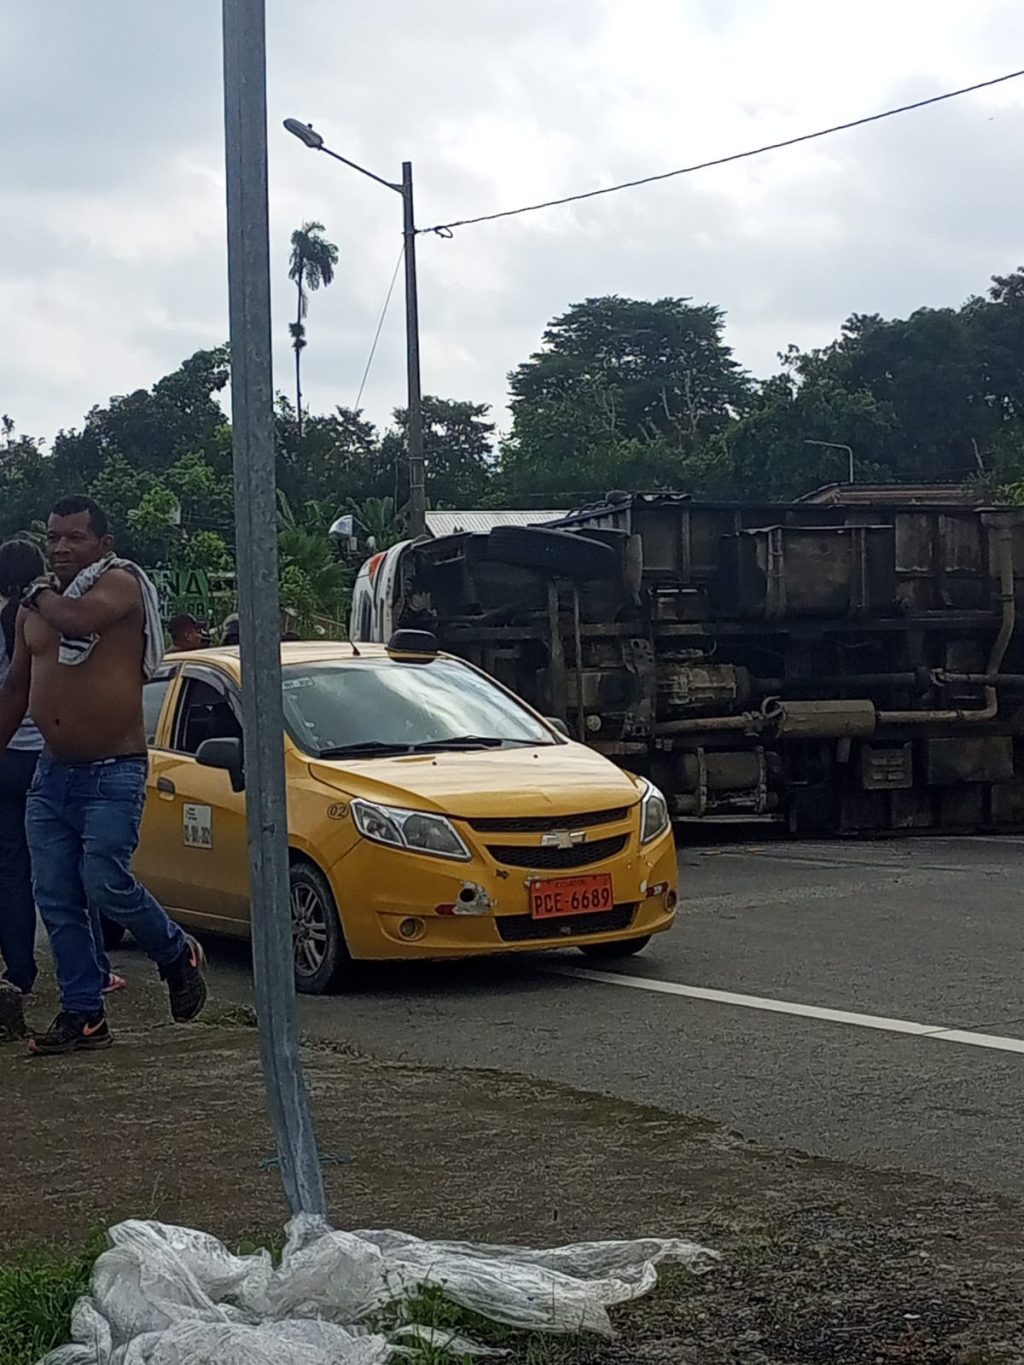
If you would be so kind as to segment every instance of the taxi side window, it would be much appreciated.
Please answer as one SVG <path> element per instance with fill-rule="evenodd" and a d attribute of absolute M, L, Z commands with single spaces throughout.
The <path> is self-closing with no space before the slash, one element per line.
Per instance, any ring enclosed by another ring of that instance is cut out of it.
<path fill-rule="evenodd" d="M 143 716 L 146 741 L 149 746 L 155 745 L 161 714 L 167 693 L 174 676 L 173 670 L 156 675 L 145 683 L 143 689 Z"/>
<path fill-rule="evenodd" d="M 176 751 L 194 755 L 202 742 L 211 738 L 242 738 L 242 728 L 226 693 L 211 683 L 198 678 L 186 678 L 183 683 L 174 730 Z"/>

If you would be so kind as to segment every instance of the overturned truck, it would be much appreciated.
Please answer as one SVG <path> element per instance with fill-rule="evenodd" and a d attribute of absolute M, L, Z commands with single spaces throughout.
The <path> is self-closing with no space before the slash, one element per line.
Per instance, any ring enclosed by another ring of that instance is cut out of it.
<path fill-rule="evenodd" d="M 398 546 L 364 565 L 353 609 L 353 638 L 386 638 L 394 627 L 430 629 L 445 648 L 480 666 L 546 714 L 562 719 L 573 735 L 661 786 L 677 821 L 774 823 L 805 834 L 925 830 L 1007 831 L 1024 827 L 1024 658 L 1016 606 L 1024 587 L 1024 509 L 980 506 L 962 489 L 840 486 L 791 504 L 757 505 L 696 501 L 682 494 L 617 495 L 544 527 L 510 526 Z"/>

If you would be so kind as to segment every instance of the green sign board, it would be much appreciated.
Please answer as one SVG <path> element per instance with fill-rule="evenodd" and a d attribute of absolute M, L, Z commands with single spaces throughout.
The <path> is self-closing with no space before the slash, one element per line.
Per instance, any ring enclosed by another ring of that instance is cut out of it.
<path fill-rule="evenodd" d="M 157 589 L 161 608 L 161 613 L 165 620 L 177 612 L 189 612 L 200 619 L 209 619 L 213 609 L 213 591 L 210 575 L 203 569 L 185 567 L 176 569 L 161 568 L 151 571 L 150 576 Z"/>

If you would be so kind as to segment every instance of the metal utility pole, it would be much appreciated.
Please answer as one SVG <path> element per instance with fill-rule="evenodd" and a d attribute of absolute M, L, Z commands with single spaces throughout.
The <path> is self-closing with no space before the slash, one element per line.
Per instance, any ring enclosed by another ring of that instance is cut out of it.
<path fill-rule="evenodd" d="M 425 510 L 425 487 L 422 428 L 422 404 L 419 345 L 418 294 L 416 268 L 416 232 L 414 218 L 412 167 L 411 162 L 402 162 L 402 181 L 405 280 L 408 402 L 408 462 L 410 493 L 410 533 L 414 538 L 426 533 Z"/>
<path fill-rule="evenodd" d="M 291 1212 L 326 1213 L 322 1176 L 298 1049 L 289 886 L 279 629 L 267 176 L 265 26 L 264 0 L 223 0 L 228 266 L 233 444 L 245 771 L 250 859 L 253 969 L 262 1067 L 282 1177 Z"/>
<path fill-rule="evenodd" d="M 841 450 L 847 453 L 849 464 L 849 483 L 853 484 L 855 480 L 854 453 L 852 448 L 848 444 L 809 439 L 804 439 L 803 444 L 820 447 Z"/>
<path fill-rule="evenodd" d="M 416 233 L 414 211 L 412 165 L 403 161 L 401 183 L 391 182 L 325 146 L 323 138 L 312 126 L 293 118 L 284 119 L 284 127 L 308 147 L 323 153 L 402 196 L 406 310 L 407 381 L 408 388 L 407 449 L 409 484 L 410 536 L 419 537 L 426 533 L 425 475 L 424 475 L 417 276 L 416 271 Z"/>

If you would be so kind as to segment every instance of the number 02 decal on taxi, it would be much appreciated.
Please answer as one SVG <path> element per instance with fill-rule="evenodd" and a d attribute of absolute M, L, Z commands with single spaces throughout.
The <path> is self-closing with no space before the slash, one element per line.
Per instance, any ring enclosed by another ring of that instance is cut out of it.
<path fill-rule="evenodd" d="M 211 806 L 185 803 L 183 807 L 183 842 L 185 846 L 203 849 L 212 849 L 212 810 Z"/>

